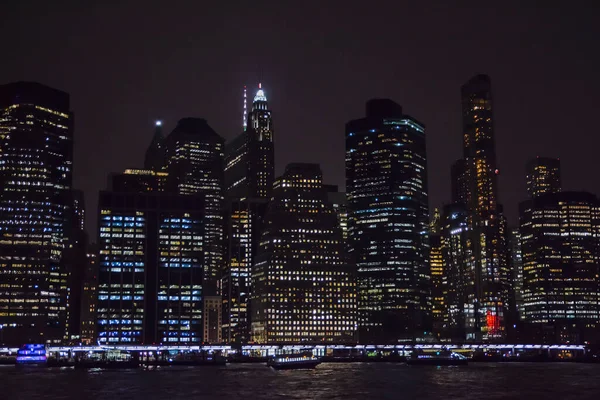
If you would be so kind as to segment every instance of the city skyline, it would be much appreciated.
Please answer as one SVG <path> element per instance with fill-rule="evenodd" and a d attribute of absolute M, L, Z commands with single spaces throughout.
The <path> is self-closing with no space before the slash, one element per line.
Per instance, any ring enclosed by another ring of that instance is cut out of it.
<path fill-rule="evenodd" d="M 94 17 L 79 9 L 46 10 L 46 19 L 25 16 L 20 8 L 7 9 L 7 22 L 0 29 L 20 36 L 20 40 L 8 43 L 7 51 L 16 54 L 0 66 L 2 81 L 34 80 L 70 92 L 79 140 L 76 144 L 74 188 L 84 189 L 88 206 L 94 209 L 97 190 L 104 189 L 107 173 L 142 164 L 144 149 L 152 138 L 152 121 L 162 118 L 167 133 L 183 115 L 202 116 L 228 141 L 241 131 L 241 87 L 261 80 L 268 93 L 277 133 L 276 177 L 288 161 L 320 162 L 326 182 L 344 187 L 343 152 L 343 123 L 361 112 L 366 98 L 389 97 L 411 110 L 411 114 L 427 124 L 430 179 L 430 208 L 449 201 L 449 167 L 460 154 L 460 98 L 455 89 L 477 72 L 489 73 L 495 85 L 497 151 L 500 195 L 512 227 L 517 223 L 517 203 L 527 197 L 522 177 L 526 161 L 538 155 L 561 158 L 566 167 L 563 173 L 564 189 L 600 192 L 599 184 L 579 176 L 596 145 L 593 119 L 594 97 L 599 81 L 593 72 L 598 67 L 598 56 L 592 52 L 585 52 L 598 29 L 590 24 L 593 15 L 574 8 L 567 10 L 522 8 L 516 9 L 434 9 L 429 16 L 419 7 L 387 6 L 367 14 L 384 20 L 400 13 L 414 15 L 397 29 L 385 27 L 378 34 L 350 29 L 360 20 L 356 5 L 349 1 L 344 10 L 322 4 L 321 13 L 299 12 L 297 20 L 277 5 L 262 14 L 245 6 L 228 11 L 228 18 L 213 18 L 223 24 L 224 50 L 215 49 L 202 39 L 205 27 L 189 28 L 182 23 L 179 32 L 159 31 L 155 27 L 195 13 L 187 9 L 158 10 L 149 4 L 141 22 L 144 28 L 135 34 L 122 27 L 113 32 L 104 29 L 121 14 L 125 18 L 135 11 L 130 8 L 100 7 Z M 49 32 L 42 39 L 23 30 L 31 23 L 44 27 L 66 25 L 70 15 L 80 13 L 81 17 L 67 25 L 80 35 L 69 36 L 70 30 L 45 29 Z M 58 63 L 33 63 L 36 52 L 26 54 L 15 45 L 24 48 L 54 48 Z M 263 46 L 253 50 L 236 31 L 252 30 L 263 38 Z M 306 24 L 325 29 L 322 33 L 297 33 L 294 27 Z M 371 63 L 383 51 L 391 58 L 385 63 Z M 206 10 L 206 17 L 224 16 L 226 10 Z M 88 213 L 88 231 L 95 232 L 95 215 Z M 478 38 L 469 36 L 469 25 L 478 27 Z M 327 28 L 328 14 L 341 16 Z M 564 146 L 563 135 L 578 145 Z M 105 33 L 90 38 L 90 28 Z M 571 76 L 581 78 L 585 85 L 573 81 Z M 291 26 L 286 29 L 281 23 L 289 19 Z M 121 70 L 112 62 L 129 66 Z M 406 53 L 411 54 L 409 63 L 404 62 Z M 399 40 L 409 34 L 411 41 Z M 49 43 L 64 43 L 55 48 Z M 119 43 L 114 49 L 106 44 Z"/>

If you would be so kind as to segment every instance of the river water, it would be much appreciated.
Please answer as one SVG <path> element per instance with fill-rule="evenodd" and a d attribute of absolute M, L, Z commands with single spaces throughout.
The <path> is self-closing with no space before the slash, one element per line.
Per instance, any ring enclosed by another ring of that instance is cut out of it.
<path fill-rule="evenodd" d="M 600 399 L 600 364 L 518 363 L 474 363 L 461 367 L 430 367 L 388 363 L 360 363 L 344 364 L 324 363 L 313 370 L 275 371 L 263 365 L 251 364 L 233 364 L 221 367 L 173 367 L 154 370 L 84 370 L 41 368 L 18 369 L 12 366 L 0 366 L 0 399 L 10 400 L 19 399 L 127 399 L 140 400 L 163 399 L 246 399 L 250 400 L 271 399 L 472 399 L 482 400 L 503 399 Z"/>

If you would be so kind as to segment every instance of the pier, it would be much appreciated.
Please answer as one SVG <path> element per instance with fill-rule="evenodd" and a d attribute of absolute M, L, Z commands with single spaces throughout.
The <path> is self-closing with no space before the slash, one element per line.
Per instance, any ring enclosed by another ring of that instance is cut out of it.
<path fill-rule="evenodd" d="M 263 362 L 276 355 L 309 351 L 326 361 L 333 362 L 357 362 L 402 361 L 415 350 L 424 351 L 433 351 L 445 349 L 462 354 L 474 361 L 581 361 L 586 359 L 588 348 L 584 345 L 501 344 L 412 344 L 390 345 L 245 345 L 241 346 L 223 345 L 204 345 L 192 346 L 170 345 L 107 345 L 85 346 L 47 346 L 48 359 L 60 365 L 75 365 L 91 360 L 109 363 L 135 360 L 140 366 L 152 366 L 181 364 L 187 365 L 223 364 L 225 359 L 229 362 Z M 0 348 L 0 363 L 9 364 L 16 356 L 18 348 Z"/>

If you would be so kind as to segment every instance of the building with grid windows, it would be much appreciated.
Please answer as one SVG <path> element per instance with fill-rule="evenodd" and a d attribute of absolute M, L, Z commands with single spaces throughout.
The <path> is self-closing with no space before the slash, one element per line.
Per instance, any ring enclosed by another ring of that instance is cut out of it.
<path fill-rule="evenodd" d="M 492 91 L 490 78 L 486 75 L 476 75 L 461 87 L 463 130 L 463 159 L 454 164 L 452 171 L 453 185 L 453 201 L 463 203 L 468 209 L 469 240 L 473 258 L 472 270 L 474 275 L 469 308 L 474 310 L 474 329 L 468 329 L 468 336 L 464 339 L 482 341 L 493 341 L 502 340 L 506 335 L 506 321 L 511 300 L 510 288 L 511 276 L 508 259 L 508 234 L 505 218 L 498 200 L 497 176 L 499 172 L 496 160 Z"/>
<path fill-rule="evenodd" d="M 3 342 L 11 344 L 21 344 L 25 342 L 48 343 L 58 343 L 67 336 L 69 275 L 63 258 L 67 239 L 66 225 L 71 196 L 73 153 L 73 119 L 67 93 L 37 83 L 27 82 L 17 82 L 0 86 L 0 320 Z"/>
<path fill-rule="evenodd" d="M 203 342 L 203 300 L 204 238 L 205 213 L 203 197 L 152 193 L 148 194 L 132 193 L 100 192 L 99 213 L 98 260 L 99 268 L 97 313 L 98 339 L 101 344 L 198 344 Z"/>
<path fill-rule="evenodd" d="M 562 192 L 545 194 L 520 204 L 520 228 L 523 277 L 522 302 L 522 320 L 530 326 L 537 327 L 534 339 L 541 341 L 582 343 L 584 341 L 597 341 L 600 337 L 598 333 L 598 324 L 600 320 L 599 290 L 600 236 L 600 203 L 596 196 L 585 192 Z"/>
<path fill-rule="evenodd" d="M 534 198 L 547 193 L 557 193 L 561 191 L 561 180 L 560 161 L 558 158 L 540 157 L 539 156 L 534 159 L 529 161 L 527 165 L 527 176 L 526 174 L 527 191 L 530 198 Z"/>
<path fill-rule="evenodd" d="M 342 234 L 336 213 L 327 198 L 327 191 L 323 188 L 321 168 L 315 164 L 289 164 L 284 173 L 275 183 L 272 198 L 265 217 L 264 228 L 252 272 L 251 329 L 252 342 L 268 344 L 287 343 L 347 343 L 356 341 L 356 290 L 354 269 L 345 262 Z"/>
<path fill-rule="evenodd" d="M 429 228 L 426 145 L 424 126 L 413 118 L 403 113 L 399 105 L 388 99 L 375 99 L 366 103 L 366 117 L 346 123 L 346 189 L 348 201 L 348 236 L 351 261 L 356 265 L 358 273 L 359 340 L 363 343 L 394 343 L 400 341 L 411 341 L 431 334 L 428 299 L 430 278 L 428 232 Z"/>
<path fill-rule="evenodd" d="M 168 173 L 167 186 L 167 193 L 198 196 L 203 198 L 205 220 L 204 233 L 204 283 L 207 294 L 214 295 L 218 294 L 218 281 L 224 266 L 224 208 L 223 175 L 224 139 L 215 132 L 208 124 L 206 120 L 199 118 L 184 118 L 179 120 L 176 126 L 165 140 L 165 146 L 167 159 L 165 168 Z"/>
<path fill-rule="evenodd" d="M 225 145 L 225 160 L 226 226 L 226 256 L 225 267 L 221 277 L 221 290 L 223 301 L 223 339 L 229 343 L 247 343 L 250 339 L 250 305 L 252 264 L 257 252 L 264 217 L 268 202 L 271 196 L 274 178 L 274 131 L 271 111 L 268 106 L 265 90 L 260 85 L 253 100 L 250 112 L 246 116 L 246 88 L 244 88 L 244 101 L 243 132 Z"/>

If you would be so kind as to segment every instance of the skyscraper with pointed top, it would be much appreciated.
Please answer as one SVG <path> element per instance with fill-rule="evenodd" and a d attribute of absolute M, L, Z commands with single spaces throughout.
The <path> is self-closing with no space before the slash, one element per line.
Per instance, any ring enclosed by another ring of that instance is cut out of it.
<path fill-rule="evenodd" d="M 259 83 L 249 113 L 247 109 L 247 90 L 244 85 L 243 98 L 243 131 L 225 146 L 225 189 L 227 201 L 226 229 L 227 255 L 226 266 L 221 278 L 223 301 L 223 339 L 228 342 L 243 343 L 248 342 L 250 331 L 249 326 L 251 283 L 250 279 L 253 259 L 257 251 L 264 216 L 267 204 L 271 196 L 274 178 L 274 135 L 271 111 L 268 106 L 265 91 Z"/>
<path fill-rule="evenodd" d="M 165 138 L 162 133 L 162 121 L 158 120 L 155 123 L 155 131 L 151 142 L 145 153 L 144 168 L 155 172 L 164 170 L 166 166 L 166 159 Z"/>
<path fill-rule="evenodd" d="M 274 133 L 271 109 L 269 109 L 266 94 L 260 83 L 258 89 L 254 97 L 251 109 L 243 126 L 244 131 L 227 144 L 225 150 L 225 186 L 227 195 L 235 197 L 270 198 L 274 179 Z M 244 115 L 246 115 L 246 90 L 244 86 Z"/>

